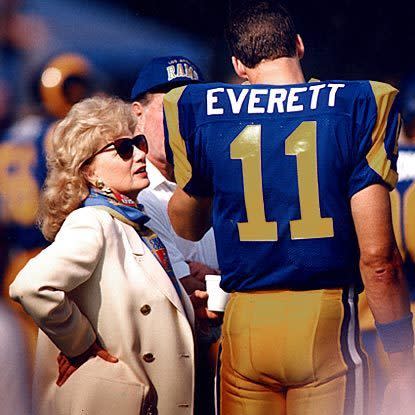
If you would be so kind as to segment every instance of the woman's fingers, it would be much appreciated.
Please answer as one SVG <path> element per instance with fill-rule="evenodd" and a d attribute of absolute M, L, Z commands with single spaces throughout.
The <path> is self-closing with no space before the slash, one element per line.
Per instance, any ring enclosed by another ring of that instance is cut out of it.
<path fill-rule="evenodd" d="M 68 377 L 67 373 L 69 372 L 71 374 L 75 369 L 76 371 L 76 367 L 71 364 L 67 358 L 67 357 L 62 354 L 58 356 L 58 378 L 56 383 L 58 386 L 62 386 Z M 72 372 L 71 368 L 73 368 Z"/>
<path fill-rule="evenodd" d="M 63 378 L 66 371 L 69 367 L 69 362 L 63 362 L 63 363 L 59 365 L 58 377 L 57 382 L 56 382 L 58 386 L 61 386 L 63 384 L 62 381 Z"/>
<path fill-rule="evenodd" d="M 98 356 L 104 360 L 113 363 L 117 363 L 119 359 L 113 356 L 106 350 L 101 348 L 101 349 L 97 351 L 97 356 Z"/>
<path fill-rule="evenodd" d="M 106 350 L 100 346 L 98 342 L 95 342 L 91 347 L 92 353 L 94 356 L 98 356 L 104 360 L 108 361 L 109 362 L 114 363 L 118 362 L 118 358 L 117 358 L 113 356 Z"/>
<path fill-rule="evenodd" d="M 104 349 L 97 343 L 95 343 L 95 348 L 94 352 L 96 356 L 98 356 L 102 359 L 106 360 L 107 362 L 116 363 L 118 362 L 118 359 L 114 356 L 108 353 L 108 351 Z"/>
<path fill-rule="evenodd" d="M 67 380 L 77 369 L 77 367 L 70 365 L 70 366 L 66 368 L 66 370 L 61 373 L 60 374 L 56 383 L 59 387 L 63 385 Z"/>
<path fill-rule="evenodd" d="M 69 361 L 65 359 L 64 361 L 63 359 L 59 365 L 59 373 L 64 373 L 71 365 Z"/>
<path fill-rule="evenodd" d="M 97 342 L 94 342 L 87 351 L 78 356 L 70 358 L 66 357 L 63 353 L 60 353 L 57 358 L 59 375 L 56 383 L 58 386 L 62 386 L 73 372 L 88 360 L 89 358 L 97 356 L 106 361 L 112 363 L 117 363 L 119 359 L 110 354 L 107 350 L 103 349 Z"/>

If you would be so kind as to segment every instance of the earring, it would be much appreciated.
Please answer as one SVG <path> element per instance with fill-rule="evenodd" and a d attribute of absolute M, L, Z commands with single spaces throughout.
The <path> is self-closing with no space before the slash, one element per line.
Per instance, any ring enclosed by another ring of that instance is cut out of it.
<path fill-rule="evenodd" d="M 112 192 L 111 188 L 105 185 L 104 181 L 100 178 L 97 178 L 95 182 L 95 187 L 107 194 L 111 194 Z"/>
<path fill-rule="evenodd" d="M 101 190 L 105 187 L 105 184 L 101 178 L 97 178 L 95 182 L 95 187 Z"/>

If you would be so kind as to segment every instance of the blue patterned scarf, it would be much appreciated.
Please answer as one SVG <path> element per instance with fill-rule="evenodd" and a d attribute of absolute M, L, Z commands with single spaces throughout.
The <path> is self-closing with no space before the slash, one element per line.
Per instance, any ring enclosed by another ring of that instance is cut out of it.
<path fill-rule="evenodd" d="M 163 243 L 153 231 L 144 224 L 151 219 L 143 212 L 143 206 L 138 204 L 134 201 L 124 195 L 108 190 L 102 191 L 96 188 L 92 188 L 89 195 L 83 203 L 83 206 L 97 206 L 105 210 L 115 218 L 135 228 L 141 239 L 162 266 L 169 277 L 181 300 L 182 296 L 181 291 L 170 262 L 167 251 Z"/>

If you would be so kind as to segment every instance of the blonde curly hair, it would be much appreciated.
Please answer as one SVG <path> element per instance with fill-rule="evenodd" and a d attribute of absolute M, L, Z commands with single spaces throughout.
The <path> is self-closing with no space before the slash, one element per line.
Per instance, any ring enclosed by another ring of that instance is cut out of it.
<path fill-rule="evenodd" d="M 138 120 L 132 113 L 129 105 L 120 99 L 99 96 L 83 100 L 73 106 L 65 118 L 59 122 L 52 133 L 50 150 L 47 159 L 48 173 L 44 188 L 42 192 L 38 221 L 43 234 L 47 240 L 53 240 L 68 215 L 73 211 L 78 208 L 88 195 L 90 185 L 86 178 L 85 170 L 92 156 L 105 144 L 124 134 L 133 134 Z"/>

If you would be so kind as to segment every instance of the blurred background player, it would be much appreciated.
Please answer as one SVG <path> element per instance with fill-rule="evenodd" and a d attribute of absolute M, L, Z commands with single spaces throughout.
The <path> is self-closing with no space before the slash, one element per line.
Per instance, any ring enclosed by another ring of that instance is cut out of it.
<path fill-rule="evenodd" d="M 412 313 L 415 309 L 415 75 L 407 77 L 402 83 L 399 98 L 400 111 L 403 120 L 399 138 L 399 155 L 397 169 L 399 176 L 396 188 L 390 193 L 394 233 L 403 261 L 403 268 L 408 281 L 411 299 Z M 363 342 L 372 364 L 372 375 L 371 385 L 374 391 L 374 399 L 371 410 L 373 414 L 379 414 L 383 394 L 389 379 L 391 369 L 388 359 L 377 334 L 373 317 L 369 309 L 366 297 L 363 291 L 359 299 L 359 317 Z"/>
<path fill-rule="evenodd" d="M 156 57 L 146 64 L 140 71 L 131 92 L 132 110 L 138 118 L 139 126 L 143 130 L 149 145 L 149 151 L 147 155 L 146 169 L 150 182 L 150 186 L 140 192 L 138 199 L 151 219 L 147 225 L 156 232 L 166 247 L 176 277 L 180 280 L 189 295 L 196 290 L 206 290 L 205 281 L 205 274 L 218 274 L 218 267 L 214 237 L 212 228 L 199 242 L 192 242 L 179 237 L 173 230 L 167 212 L 167 205 L 176 187 L 170 164 L 166 160 L 164 143 L 163 114 L 162 101 L 165 94 L 174 88 L 185 85 L 202 82 L 204 78 L 201 71 L 192 61 L 182 56 Z M 214 412 L 213 385 L 215 359 L 209 359 L 209 350 L 211 356 L 216 356 L 216 347 L 211 347 L 220 336 L 220 327 L 205 327 L 202 333 L 199 327 L 197 335 L 197 352 L 195 412 L 199 415 L 210 415 Z"/>
<path fill-rule="evenodd" d="M 48 134 L 56 121 L 66 115 L 73 104 L 93 93 L 93 69 L 88 59 L 79 54 L 65 53 L 54 57 L 45 64 L 34 80 L 33 91 L 35 100 L 41 103 L 41 107 L 14 122 L 0 137 L 0 223 L 6 236 L 8 253 L 3 264 L 4 270 L 2 284 L 3 295 L 7 298 L 8 286 L 20 269 L 47 244 L 36 224 L 36 218 L 39 200 L 39 194 L 46 176 L 46 157 L 48 142 Z M 33 351 L 36 338 L 36 330 L 31 320 L 19 310 L 19 314 L 25 327 L 30 350 Z"/>
<path fill-rule="evenodd" d="M 169 203 L 169 216 L 178 235 L 197 241 L 213 222 L 222 277 L 221 287 L 232 294 L 224 316 L 221 362 L 221 412 L 226 415 L 301 414 L 367 415 L 367 359 L 361 348 L 356 314 L 357 296 L 364 282 L 368 300 L 394 371 L 387 393 L 386 405 L 402 411 L 413 397 L 414 370 L 412 317 L 406 283 L 393 233 L 388 190 L 396 185 L 397 133 L 399 126 L 396 98 L 397 90 L 386 84 L 368 81 L 331 81 L 306 84 L 300 63 L 304 53 L 304 46 L 287 11 L 276 1 L 249 2 L 231 12 L 227 32 L 235 73 L 251 82 L 248 87 L 222 84 L 191 85 L 173 90 L 164 99 L 166 125 L 177 187 Z"/>
<path fill-rule="evenodd" d="M 415 196 L 415 74 L 405 80 L 402 84 L 400 96 L 401 112 L 403 120 L 403 127 L 399 139 L 399 153 L 398 168 L 399 178 L 396 190 L 396 194 L 392 196 L 392 206 L 396 212 L 397 219 L 395 229 L 395 233 L 404 261 L 404 266 L 407 272 L 407 276 L 410 289 L 412 302 L 415 302 Z"/>

